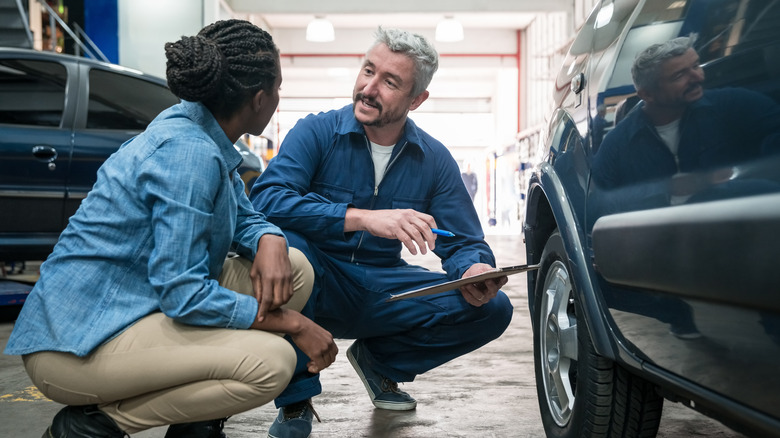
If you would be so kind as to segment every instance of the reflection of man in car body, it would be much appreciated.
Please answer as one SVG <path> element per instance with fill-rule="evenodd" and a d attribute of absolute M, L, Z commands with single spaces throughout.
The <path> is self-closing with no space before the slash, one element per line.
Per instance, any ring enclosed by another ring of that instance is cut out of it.
<path fill-rule="evenodd" d="M 771 99 L 759 93 L 739 88 L 703 90 L 704 73 L 693 45 L 694 37 L 679 37 L 660 44 L 652 45 L 638 55 L 632 67 L 632 76 L 638 95 L 642 100 L 604 139 L 593 165 L 594 182 L 603 190 L 670 177 L 679 172 L 703 171 L 736 164 L 777 148 L 780 114 L 777 104 Z"/>
<path fill-rule="evenodd" d="M 594 185 L 589 209 L 593 221 L 606 214 L 666 206 L 677 203 L 702 201 L 709 197 L 729 197 L 731 192 L 755 193 L 780 190 L 776 183 L 765 181 L 730 180 L 729 167 L 777 149 L 780 115 L 777 104 L 770 98 L 756 92 L 739 88 L 703 90 L 704 73 L 693 45 L 694 37 L 680 37 L 647 48 L 637 56 L 631 72 L 638 96 L 642 99 L 603 139 L 592 166 Z M 666 296 L 643 297 L 625 294 L 621 288 L 603 288 L 615 308 L 641 314 L 645 309 L 662 305 L 667 311 L 658 319 L 670 325 L 670 333 L 681 339 L 695 339 L 699 337 L 690 305 L 676 297 Z"/>

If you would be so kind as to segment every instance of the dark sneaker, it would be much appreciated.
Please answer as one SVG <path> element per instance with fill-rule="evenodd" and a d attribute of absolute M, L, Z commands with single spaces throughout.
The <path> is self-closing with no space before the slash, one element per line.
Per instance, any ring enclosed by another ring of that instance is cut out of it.
<path fill-rule="evenodd" d="M 312 430 L 312 418 L 316 417 L 319 423 L 321 421 L 312 404 L 311 398 L 279 409 L 279 414 L 269 429 L 268 438 L 308 438 Z"/>
<path fill-rule="evenodd" d="M 227 418 L 221 419 L 170 425 L 165 435 L 165 438 L 227 438 L 223 431 L 224 425 Z"/>
<path fill-rule="evenodd" d="M 42 438 L 123 438 L 129 436 L 122 431 L 111 418 L 101 411 L 94 405 L 87 406 L 67 406 L 60 410 L 55 416 L 51 425 L 43 435 Z"/>
<path fill-rule="evenodd" d="M 398 384 L 390 379 L 378 374 L 371 369 L 368 357 L 364 350 L 365 348 L 360 340 L 356 340 L 347 350 L 347 356 L 351 364 L 361 379 L 368 392 L 374 406 L 380 409 L 403 411 L 415 409 L 417 404 L 416 400 L 406 393 L 398 388 Z"/>

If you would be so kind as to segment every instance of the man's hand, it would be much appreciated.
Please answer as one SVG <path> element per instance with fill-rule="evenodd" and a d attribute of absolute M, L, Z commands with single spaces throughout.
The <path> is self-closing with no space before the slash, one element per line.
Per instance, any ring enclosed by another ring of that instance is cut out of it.
<path fill-rule="evenodd" d="M 508 279 L 506 275 L 492 279 L 488 279 L 478 283 L 470 284 L 461 287 L 460 290 L 465 300 L 470 304 L 479 307 L 485 304 L 496 296 L 500 288 L 507 283 Z M 473 276 L 496 269 L 489 265 L 481 263 L 472 265 L 463 275 L 462 279 Z"/>
<path fill-rule="evenodd" d="M 433 216 L 410 209 L 365 210 L 354 208 L 348 208 L 345 220 L 345 232 L 358 231 L 367 231 L 374 236 L 399 240 L 413 255 L 417 255 L 417 246 L 422 254 L 426 254 L 428 249 L 434 249 L 436 236 L 431 232 L 431 228 L 437 228 L 436 223 Z"/>
<path fill-rule="evenodd" d="M 259 309 L 257 317 L 258 322 L 262 322 L 269 310 L 274 310 L 289 301 L 293 294 L 293 276 L 285 238 L 277 235 L 265 234 L 259 240 L 257 254 L 253 262 L 250 275 L 255 296 L 259 303 Z"/>

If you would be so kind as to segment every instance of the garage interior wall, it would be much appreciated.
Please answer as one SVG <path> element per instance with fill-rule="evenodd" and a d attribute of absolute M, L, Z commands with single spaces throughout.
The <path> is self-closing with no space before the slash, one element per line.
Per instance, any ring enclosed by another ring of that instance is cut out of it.
<path fill-rule="evenodd" d="M 462 167 L 470 166 L 478 175 L 481 186 L 475 203 L 486 224 L 515 228 L 521 217 L 524 188 L 522 169 L 525 162 L 531 162 L 529 141 L 521 142 L 524 134 L 539 132 L 550 104 L 552 80 L 577 22 L 582 22 L 595 0 L 576 0 L 568 11 L 539 13 L 531 24 L 522 29 L 467 29 L 465 41 L 457 43 L 435 42 L 434 29 L 406 28 L 429 39 L 440 53 L 440 67 L 429 88 L 431 98 L 410 115 L 418 125 L 445 144 Z M 338 108 L 351 102 L 352 88 L 364 54 L 372 42 L 375 28 L 337 28 L 335 41 L 328 43 L 309 43 L 300 29 L 270 27 L 257 15 L 236 13 L 222 0 L 117 0 L 119 15 L 119 64 L 163 77 L 165 73 L 164 43 L 177 40 L 183 35 L 194 35 L 205 25 L 220 19 L 235 17 L 249 20 L 271 32 L 282 54 L 283 81 L 279 111 L 264 135 L 277 147 L 298 119 L 308 114 Z M 580 11 L 581 17 L 574 17 L 572 11 Z"/>

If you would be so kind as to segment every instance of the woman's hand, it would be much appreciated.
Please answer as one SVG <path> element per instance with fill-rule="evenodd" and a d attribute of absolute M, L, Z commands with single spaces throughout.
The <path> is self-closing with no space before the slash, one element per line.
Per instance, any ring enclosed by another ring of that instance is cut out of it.
<path fill-rule="evenodd" d="M 259 305 L 259 309 L 257 317 L 258 322 L 262 322 L 269 310 L 275 310 L 289 301 L 293 294 L 293 276 L 285 237 L 265 233 L 259 240 L 257 254 L 253 262 L 250 274 L 254 292 Z"/>
<path fill-rule="evenodd" d="M 250 328 L 277 333 L 288 334 L 301 351 L 309 357 L 308 371 L 312 373 L 318 373 L 333 363 L 338 352 L 338 348 L 331 333 L 321 327 L 305 316 L 298 312 L 284 308 L 279 308 L 268 312 L 267 317 L 262 321 L 255 321 Z"/>
<path fill-rule="evenodd" d="M 302 324 L 302 328 L 300 332 L 290 334 L 293 341 L 310 359 L 307 365 L 308 372 L 316 374 L 329 366 L 335 361 L 338 352 L 338 348 L 330 332 L 324 329 L 312 321 L 307 318 Z"/>

